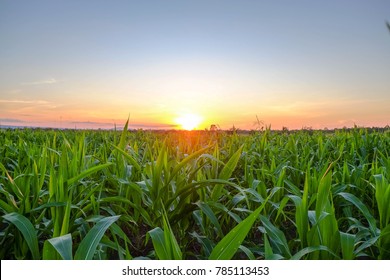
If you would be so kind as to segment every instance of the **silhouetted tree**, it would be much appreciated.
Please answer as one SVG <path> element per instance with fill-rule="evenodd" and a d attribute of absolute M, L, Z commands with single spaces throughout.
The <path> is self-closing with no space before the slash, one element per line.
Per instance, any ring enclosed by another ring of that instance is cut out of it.
<path fill-rule="evenodd" d="M 220 130 L 219 125 L 213 124 L 210 126 L 210 131 L 216 131 Z"/>

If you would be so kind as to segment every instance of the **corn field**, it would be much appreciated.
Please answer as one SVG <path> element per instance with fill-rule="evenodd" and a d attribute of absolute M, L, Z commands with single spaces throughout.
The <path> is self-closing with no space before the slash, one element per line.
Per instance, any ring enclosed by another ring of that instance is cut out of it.
<path fill-rule="evenodd" d="M 96 131 L 21 129 L 0 129 L 0 259 L 158 259 L 162 260 L 199 259 L 288 259 L 319 260 L 390 259 L 390 131 L 359 128 L 329 132 L 315 131 L 276 132 L 268 129 L 247 134 L 199 131 L 154 132 L 148 131 L 128 131 L 126 123 L 124 131 Z"/>

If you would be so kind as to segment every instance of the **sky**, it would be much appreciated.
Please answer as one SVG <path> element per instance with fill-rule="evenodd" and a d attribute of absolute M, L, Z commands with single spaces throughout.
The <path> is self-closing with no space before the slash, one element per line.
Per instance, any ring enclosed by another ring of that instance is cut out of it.
<path fill-rule="evenodd" d="M 129 117 L 129 127 L 137 129 L 181 129 L 179 120 L 190 114 L 200 119 L 196 129 L 206 129 L 215 124 L 222 128 L 258 129 L 263 124 L 275 129 L 297 129 L 310 127 L 316 129 L 358 126 L 385 126 L 390 124 L 390 31 L 385 24 L 390 21 L 390 0 L 353 1 L 337 0 L 318 1 L 206 0 L 146 0 L 142 1 L 120 0 L 105 1 L 95 0 L 34 0 L 0 0 L 0 126 L 34 126 L 68 128 L 111 128 L 122 125 Z"/>

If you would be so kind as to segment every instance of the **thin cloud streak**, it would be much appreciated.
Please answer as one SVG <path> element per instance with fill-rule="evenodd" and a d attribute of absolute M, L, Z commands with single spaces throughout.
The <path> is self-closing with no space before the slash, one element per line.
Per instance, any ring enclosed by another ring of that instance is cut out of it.
<path fill-rule="evenodd" d="M 5 118 L 0 118 L 0 122 L 13 123 L 25 123 L 25 121 L 19 119 Z"/>
<path fill-rule="evenodd" d="M 23 85 L 37 85 L 54 84 L 59 82 L 59 81 L 53 78 L 50 79 L 37 81 L 31 82 L 25 82 L 21 84 Z"/>
<path fill-rule="evenodd" d="M 178 126 L 174 124 L 149 123 L 131 123 L 131 122 L 128 124 L 129 128 L 133 128 L 160 129 L 172 129 Z M 107 122 L 87 121 L 73 121 L 68 123 L 75 125 L 84 125 L 97 127 L 102 126 L 100 127 L 111 126 L 117 125 L 119 127 L 124 125 L 124 123 L 120 122 L 119 123 L 115 122 Z"/>
<path fill-rule="evenodd" d="M 146 123 L 129 123 L 129 127 L 146 128 L 152 128 L 161 129 L 174 128 L 178 127 L 178 125 L 172 124 L 162 124 L 154 123 L 150 124 Z"/>
<path fill-rule="evenodd" d="M 12 103 L 29 104 L 36 104 L 43 105 L 48 104 L 51 102 L 44 100 L 8 100 L 0 99 L 0 103 Z"/>
<path fill-rule="evenodd" d="M 71 124 L 82 125 L 113 125 L 113 123 L 104 122 L 100 122 L 86 121 L 74 121 L 72 122 L 71 123 Z"/>

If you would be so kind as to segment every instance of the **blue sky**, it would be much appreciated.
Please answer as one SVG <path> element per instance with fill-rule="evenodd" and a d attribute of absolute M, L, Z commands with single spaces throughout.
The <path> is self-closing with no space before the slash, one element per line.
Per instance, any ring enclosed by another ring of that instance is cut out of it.
<path fill-rule="evenodd" d="M 389 77 L 390 53 L 390 33 L 385 24 L 390 18 L 390 1 L 65 1 L 0 1 L 0 6 L 0 120 L 2 124 L 18 123 L 24 125 L 83 127 L 104 127 L 123 122 L 129 114 L 132 127 L 169 128 L 176 127 L 175 118 L 189 112 L 201 116 L 203 121 L 199 128 L 209 127 L 214 122 L 225 128 L 234 126 L 252 129 L 257 117 L 276 128 L 282 127 L 299 128 L 306 126 L 317 128 L 351 126 L 355 123 L 362 126 L 387 125 L 390 119 L 390 81 Z"/>

